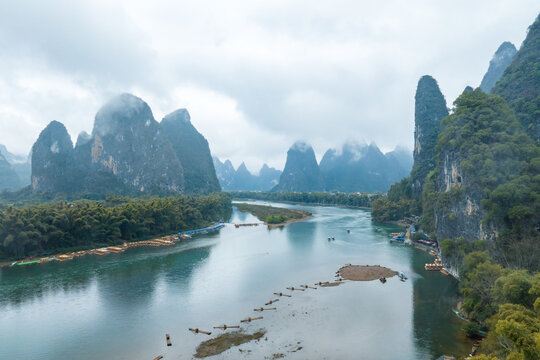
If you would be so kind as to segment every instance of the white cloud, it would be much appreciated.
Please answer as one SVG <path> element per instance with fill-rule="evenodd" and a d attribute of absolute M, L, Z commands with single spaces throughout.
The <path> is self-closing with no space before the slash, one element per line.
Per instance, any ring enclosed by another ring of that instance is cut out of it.
<path fill-rule="evenodd" d="M 179 107 L 188 107 L 194 124 L 208 139 L 213 153 L 222 158 L 230 158 L 237 167 L 244 159 L 252 172 L 256 172 L 263 162 L 282 168 L 288 147 L 299 138 L 310 141 L 319 159 L 328 147 L 340 148 L 346 140 L 375 141 L 385 152 L 400 144 L 412 147 L 415 87 L 420 76 L 428 73 L 437 79 L 449 106 L 466 85 L 478 86 L 493 53 L 507 39 L 519 47 L 538 12 L 538 2 L 529 0 L 477 1 L 336 1 L 332 2 L 290 1 L 257 2 L 251 1 L 161 1 L 151 2 L 139 0 L 99 1 L 50 0 L 44 3 L 22 0 L 0 4 L 0 136 L 0 141 L 16 152 L 26 153 L 43 127 L 53 119 L 64 122 L 73 138 L 82 130 L 91 131 L 94 114 L 107 99 L 121 92 L 132 92 L 149 103 L 157 120 Z"/>

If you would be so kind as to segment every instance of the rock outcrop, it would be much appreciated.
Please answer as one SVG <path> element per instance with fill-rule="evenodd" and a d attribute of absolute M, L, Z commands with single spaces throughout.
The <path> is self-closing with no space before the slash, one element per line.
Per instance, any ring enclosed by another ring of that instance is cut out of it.
<path fill-rule="evenodd" d="M 34 191 L 47 193 L 56 192 L 70 192 L 74 191 L 76 186 L 74 168 L 74 153 L 72 141 L 64 125 L 57 121 L 52 121 L 40 134 L 37 140 L 32 147 L 32 171 L 31 186 Z"/>
<path fill-rule="evenodd" d="M 280 192 L 305 192 L 320 191 L 324 190 L 323 179 L 320 172 L 313 149 L 308 143 L 298 141 L 288 150 L 286 164 L 282 174 L 281 173 L 279 184 L 272 190 Z"/>
<path fill-rule="evenodd" d="M 50 193 L 78 193 L 82 192 L 96 194 L 120 193 L 129 194 L 143 193 L 154 194 L 177 194 L 186 192 L 199 194 L 219 191 L 219 185 L 216 178 L 207 141 L 191 124 L 186 110 L 179 110 L 167 116 L 162 125 L 156 121 L 149 106 L 141 99 L 129 94 L 123 94 L 116 97 L 103 106 L 96 115 L 92 134 L 80 133 L 74 148 L 66 129 L 61 123 L 54 121 L 44 130 L 34 145 L 32 153 L 32 188 L 35 192 Z M 189 170 L 186 185 L 182 160 Z"/>
<path fill-rule="evenodd" d="M 186 193 L 195 194 L 205 194 L 222 191 L 221 190 L 207 140 L 195 128 L 192 124 L 190 115 L 186 109 L 179 109 L 164 117 L 160 125 L 164 133 L 166 134 L 174 149 L 178 158 L 184 169 L 185 189 Z"/>
<path fill-rule="evenodd" d="M 448 111 L 444 97 L 441 92 L 435 79 L 430 76 L 426 75 L 419 80 L 415 97 L 415 119 L 414 150 L 413 154 L 414 158 L 414 165 L 411 174 L 411 181 L 413 193 L 417 196 L 421 193 L 423 184 L 426 177 L 429 172 L 434 169 L 435 165 L 433 157 L 435 153 L 435 147 L 440 127 L 441 120 L 448 115 Z"/>
<path fill-rule="evenodd" d="M 96 115 L 91 143 L 91 158 L 93 170 L 111 173 L 132 191 L 155 193 L 181 193 L 184 189 L 184 182 L 183 169 L 170 142 L 155 119 L 148 105 L 139 98 L 129 94 L 123 94 L 110 101 L 100 109 Z"/>
<path fill-rule="evenodd" d="M 516 54 L 517 51 L 514 45 L 510 42 L 503 42 L 499 47 L 495 53 L 490 61 L 488 69 L 481 82 L 480 87 L 484 92 L 489 93 L 496 83 L 502 76 L 505 70 L 511 62 Z"/>

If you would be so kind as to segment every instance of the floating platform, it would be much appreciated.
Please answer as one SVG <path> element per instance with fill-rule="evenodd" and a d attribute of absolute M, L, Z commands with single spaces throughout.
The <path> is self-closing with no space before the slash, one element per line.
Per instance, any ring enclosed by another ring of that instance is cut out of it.
<path fill-rule="evenodd" d="M 212 231 L 216 231 L 224 227 L 226 225 L 222 222 L 210 227 L 200 229 L 190 230 L 178 233 L 179 238 L 185 237 L 187 235 L 191 236 L 195 234 L 202 233 L 206 233 Z"/>

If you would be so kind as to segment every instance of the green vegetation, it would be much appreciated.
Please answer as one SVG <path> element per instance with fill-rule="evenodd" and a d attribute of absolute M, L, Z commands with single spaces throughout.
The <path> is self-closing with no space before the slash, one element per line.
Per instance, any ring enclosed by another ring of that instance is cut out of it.
<path fill-rule="evenodd" d="M 446 102 L 439 88 L 436 80 L 430 76 L 426 75 L 419 80 L 415 96 L 415 140 L 414 163 L 411 173 L 411 183 L 414 191 L 418 196 L 422 190 L 422 186 L 427 175 L 435 167 L 434 152 L 440 128 L 440 121 L 449 114 L 446 106 Z"/>
<path fill-rule="evenodd" d="M 533 270 L 540 270 L 540 251 L 539 247 L 540 235 L 537 228 L 540 222 L 540 149 L 524 131 L 515 117 L 513 112 L 501 97 L 494 95 L 488 95 L 479 89 L 462 94 L 456 101 L 453 114 L 443 120 L 443 127 L 437 145 L 437 158 L 439 170 L 446 155 L 450 153 L 459 160 L 459 167 L 463 179 L 461 187 L 455 187 L 449 192 L 443 191 L 435 192 L 435 208 L 446 213 L 451 202 L 460 201 L 460 196 L 465 192 L 470 194 L 476 192 L 482 195 L 481 207 L 487 212 L 483 224 L 488 225 L 492 224 L 501 230 L 491 254 L 499 261 L 510 266 L 524 267 Z"/>
<path fill-rule="evenodd" d="M 524 270 L 517 270 L 505 269 L 489 258 L 487 252 L 471 252 L 466 257 L 460 271 L 462 278 L 460 289 L 464 296 L 463 308 L 472 322 L 464 324 L 463 329 L 470 335 L 478 335 L 478 330 L 488 330 L 488 336 L 482 343 L 481 350 L 484 354 L 472 359 L 515 359 L 530 360 L 540 358 L 540 273 L 532 274 Z"/>
<path fill-rule="evenodd" d="M 312 215 L 312 213 L 308 211 L 284 208 L 269 206 L 257 205 L 241 203 L 235 205 L 239 211 L 248 212 L 254 215 L 260 220 L 265 222 L 268 224 L 282 224 L 292 220 L 299 220 Z"/>
<path fill-rule="evenodd" d="M 249 199 L 282 202 L 303 203 L 321 205 L 337 205 L 351 207 L 370 207 L 373 200 L 383 196 L 379 194 L 371 194 L 367 193 L 357 194 L 333 193 L 319 192 L 292 192 L 286 193 L 264 192 L 255 192 L 235 191 L 230 193 L 234 199 Z"/>
<path fill-rule="evenodd" d="M 215 222 L 229 218 L 231 211 L 231 199 L 229 195 L 221 193 L 212 195 L 197 197 L 186 196 L 145 200 L 121 197 L 109 197 L 104 201 L 81 200 L 74 202 L 59 202 L 21 207 L 7 206 L 0 210 L 0 258 L 20 258 L 45 252 L 56 252 L 69 248 L 90 248 L 99 245 L 108 245 L 146 237 L 172 233 L 179 231 L 203 227 Z"/>
<path fill-rule="evenodd" d="M 517 120 L 520 122 L 524 130 L 536 141 L 540 141 L 540 125 L 539 121 L 540 113 L 540 15 L 536 20 L 529 28 L 527 36 L 511 64 L 506 69 L 503 75 L 491 92 L 504 98 L 515 112 Z"/>
<path fill-rule="evenodd" d="M 420 202 L 412 192 L 411 178 L 407 177 L 392 186 L 389 190 L 386 196 L 380 196 L 373 200 L 372 205 L 372 219 L 377 222 L 390 221 L 396 221 L 412 214 L 421 214 Z"/>

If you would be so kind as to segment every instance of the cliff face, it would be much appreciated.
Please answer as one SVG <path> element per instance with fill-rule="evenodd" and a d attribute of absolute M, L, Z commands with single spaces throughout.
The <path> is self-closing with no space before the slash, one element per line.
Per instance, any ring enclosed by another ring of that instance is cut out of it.
<path fill-rule="evenodd" d="M 430 171 L 434 169 L 435 165 L 433 158 L 441 120 L 448 115 L 445 99 L 441 92 L 435 79 L 430 76 L 426 75 L 419 80 L 415 97 L 415 129 L 414 140 L 415 138 L 413 157 L 414 155 L 414 165 L 411 174 L 411 180 L 413 191 L 418 197 L 421 192 L 425 178 Z"/>
<path fill-rule="evenodd" d="M 504 98 L 515 112 L 517 120 L 521 123 L 527 134 L 536 141 L 540 141 L 540 34 L 540 14 L 534 23 L 530 26 L 526 37 L 519 50 L 508 67 L 504 71 L 503 75 L 493 88 L 491 92 Z"/>
<path fill-rule="evenodd" d="M 185 187 L 185 192 L 194 194 L 201 193 L 205 194 L 222 191 L 221 190 L 207 140 L 198 132 L 192 124 L 190 116 L 186 109 L 180 109 L 164 117 L 160 125 L 172 145 L 174 150 L 184 169 Z"/>
<path fill-rule="evenodd" d="M 482 222 L 487 212 L 482 208 L 481 203 L 483 196 L 482 191 L 475 185 L 475 181 L 466 176 L 460 166 L 460 157 L 455 151 L 443 151 L 441 163 L 438 169 L 436 179 L 436 187 L 440 200 L 434 210 L 436 235 L 438 239 L 450 239 L 463 238 L 469 240 L 494 240 L 497 235 L 497 230 L 491 227 L 483 225 Z"/>
<path fill-rule="evenodd" d="M 58 193 L 88 192 L 96 194 L 125 193 L 175 194 L 184 192 L 186 187 L 190 193 L 209 193 L 219 189 L 207 141 L 191 124 L 187 111 L 179 110 L 167 116 L 162 125 L 156 121 L 148 105 L 140 99 L 130 94 L 123 94 L 110 101 L 99 110 L 95 118 L 94 128 L 91 135 L 83 132 L 79 135 L 75 149 L 64 126 L 58 122 L 52 122 L 42 133 L 34 145 L 32 153 L 32 189 L 37 192 Z M 184 162 L 189 170 L 187 187 L 184 180 L 184 170 L 180 158 Z"/>
<path fill-rule="evenodd" d="M 75 183 L 74 174 L 74 170 L 73 145 L 70 137 L 64 125 L 56 121 L 52 121 L 40 134 L 37 140 L 32 147 L 32 172 L 31 185 L 33 190 L 39 192 L 56 192 L 62 189 L 66 192 L 72 191 Z"/>
<path fill-rule="evenodd" d="M 280 179 L 279 184 L 272 190 L 280 192 L 305 192 L 320 191 L 324 189 L 323 180 L 316 159 L 313 149 L 309 144 L 302 142 L 297 142 L 288 150 L 286 164 Z"/>
<path fill-rule="evenodd" d="M 91 144 L 91 155 L 92 167 L 96 170 L 111 173 L 131 190 L 135 191 L 155 193 L 161 192 L 180 193 L 184 191 L 184 182 L 183 169 L 166 135 L 162 132 L 149 107 L 144 101 L 130 94 L 122 94 L 104 105 L 96 114 Z"/>
<path fill-rule="evenodd" d="M 487 95 L 480 88 L 463 94 L 456 100 L 454 113 L 445 119 L 438 143 L 437 166 L 434 180 L 435 200 L 434 208 L 436 235 L 439 240 L 462 238 L 469 241 L 481 240 L 492 241 L 499 237 L 501 228 L 511 217 L 527 219 L 528 214 L 534 214 L 525 208 L 526 203 L 517 204 L 514 209 L 507 208 L 517 195 L 529 199 L 532 195 L 526 193 L 530 168 L 528 163 L 534 155 L 534 147 L 531 139 L 525 136 L 512 111 L 504 100 L 496 96 Z M 512 181 L 524 181 L 512 186 Z M 503 214 L 511 210 L 515 215 Z M 506 205 L 500 204 L 503 200 Z"/>
<path fill-rule="evenodd" d="M 512 43 L 508 42 L 503 42 L 499 47 L 493 56 L 489 64 L 488 70 L 484 76 L 480 85 L 480 87 L 484 92 L 489 93 L 498 80 L 502 77 L 504 71 L 512 61 L 517 51 L 515 47 Z"/>

